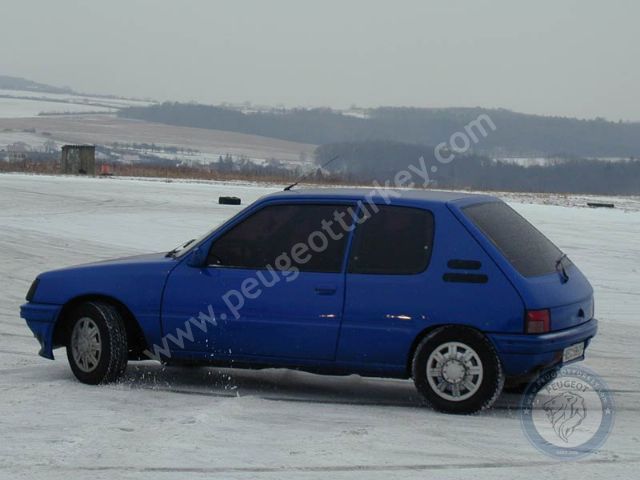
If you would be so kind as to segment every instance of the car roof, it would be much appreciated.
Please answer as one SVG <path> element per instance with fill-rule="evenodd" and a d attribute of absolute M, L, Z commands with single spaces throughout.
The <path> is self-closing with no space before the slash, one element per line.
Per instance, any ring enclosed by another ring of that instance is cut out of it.
<path fill-rule="evenodd" d="M 357 200 L 371 197 L 374 201 L 385 199 L 384 192 L 393 193 L 387 197 L 391 199 L 391 204 L 399 200 L 405 200 L 401 203 L 445 203 L 463 200 L 467 203 L 473 203 L 490 200 L 495 200 L 495 197 L 489 195 L 450 191 L 423 189 L 401 189 L 376 187 L 375 186 L 362 188 L 303 188 L 273 193 L 264 198 L 271 200 L 275 199 L 289 200 L 298 199 L 302 200 L 317 199 Z"/>

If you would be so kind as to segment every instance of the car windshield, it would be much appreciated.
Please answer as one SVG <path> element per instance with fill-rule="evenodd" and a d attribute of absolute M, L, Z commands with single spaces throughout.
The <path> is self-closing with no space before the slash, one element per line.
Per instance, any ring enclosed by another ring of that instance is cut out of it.
<path fill-rule="evenodd" d="M 218 222 L 215 226 L 207 231 L 203 234 L 195 238 L 181 244 L 175 248 L 167 252 L 167 256 L 170 256 L 174 258 L 179 258 L 184 255 L 190 251 L 211 235 L 223 225 L 228 222 L 232 221 L 238 216 L 243 214 L 244 210 L 241 210 L 231 217 Z"/>
<path fill-rule="evenodd" d="M 217 226 L 198 237 L 181 244 L 168 252 L 167 255 L 175 258 L 179 258 L 188 252 L 193 248 L 200 243 L 211 234 L 212 234 L 214 230 L 218 228 Z"/>

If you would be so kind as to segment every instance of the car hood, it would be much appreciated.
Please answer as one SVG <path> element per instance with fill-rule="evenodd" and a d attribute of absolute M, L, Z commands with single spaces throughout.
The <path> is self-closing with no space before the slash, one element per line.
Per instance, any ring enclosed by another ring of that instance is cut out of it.
<path fill-rule="evenodd" d="M 165 264 L 169 265 L 175 263 L 173 258 L 169 257 L 166 257 L 166 252 L 162 252 L 160 253 L 154 253 L 123 257 L 119 258 L 103 260 L 61 268 L 47 272 L 47 273 L 66 272 L 73 270 L 80 270 L 96 268 L 100 268 L 136 266 L 146 266 L 150 264 Z"/>
<path fill-rule="evenodd" d="M 147 298 L 155 297 L 160 294 L 167 276 L 179 262 L 163 253 L 153 253 L 90 263 L 44 272 L 38 276 L 38 286 L 33 300 L 38 303 L 62 304 L 75 297 L 87 295 L 99 295 L 113 297 L 125 303 L 125 299 L 140 296 Z"/>

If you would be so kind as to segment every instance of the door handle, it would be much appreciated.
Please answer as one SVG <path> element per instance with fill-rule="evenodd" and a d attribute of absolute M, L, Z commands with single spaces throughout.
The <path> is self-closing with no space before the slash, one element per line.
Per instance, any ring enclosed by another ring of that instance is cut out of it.
<path fill-rule="evenodd" d="M 327 285 L 319 285 L 315 287 L 315 292 L 319 295 L 334 295 L 337 289 L 335 286 Z"/>

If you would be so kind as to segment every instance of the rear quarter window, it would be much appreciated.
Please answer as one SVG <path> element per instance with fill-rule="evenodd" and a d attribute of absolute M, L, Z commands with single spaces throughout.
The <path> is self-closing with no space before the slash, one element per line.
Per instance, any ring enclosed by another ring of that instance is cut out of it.
<path fill-rule="evenodd" d="M 562 254 L 559 248 L 523 217 L 504 202 L 491 202 L 489 203 L 475 204 L 462 208 L 463 212 L 498 249 L 502 254 L 520 274 L 526 277 L 531 277 L 549 274 L 556 271 L 556 263 Z"/>

